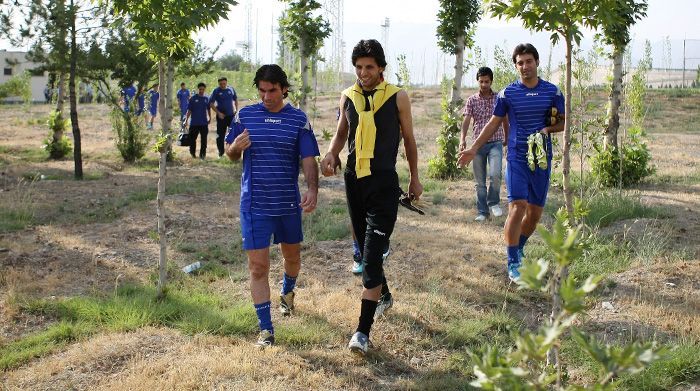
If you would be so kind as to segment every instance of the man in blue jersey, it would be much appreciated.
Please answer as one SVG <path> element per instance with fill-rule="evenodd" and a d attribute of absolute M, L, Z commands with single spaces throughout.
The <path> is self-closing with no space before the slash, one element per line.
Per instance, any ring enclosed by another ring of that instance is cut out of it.
<path fill-rule="evenodd" d="M 136 94 L 136 89 L 133 83 L 121 89 L 121 101 L 124 112 L 129 112 L 129 108 L 130 104 L 133 100 Z"/>
<path fill-rule="evenodd" d="M 225 151 L 224 146 L 224 139 L 227 131 L 233 119 L 238 106 L 238 100 L 235 90 L 227 85 L 227 77 L 222 77 L 218 79 L 218 87 L 214 89 L 210 97 L 210 106 L 216 112 L 217 126 L 217 136 L 216 140 L 219 156 L 222 157 Z"/>
<path fill-rule="evenodd" d="M 505 179 L 508 192 L 509 210 L 504 233 L 506 244 L 508 277 L 515 282 L 520 276 L 519 270 L 524 253 L 523 249 L 528 239 L 535 229 L 541 217 L 548 192 L 551 170 L 552 147 L 550 134 L 563 131 L 564 98 L 558 87 L 538 77 L 539 55 L 534 45 L 527 43 L 517 45 L 511 57 L 521 78 L 498 93 L 492 117 L 469 149 L 458 153 L 458 166 L 463 167 L 473 160 L 479 150 L 495 133 L 507 114 L 510 127 L 507 143 L 507 163 Z M 528 154 L 532 155 L 529 141 L 543 136 L 546 140 L 542 145 L 546 151 L 546 156 L 535 165 L 528 164 Z M 550 116 L 552 108 L 556 108 L 558 113 L 556 125 L 546 126 L 546 118 Z"/>
<path fill-rule="evenodd" d="M 149 120 L 147 125 L 147 129 L 153 129 L 153 123 L 158 111 L 159 92 L 158 91 L 159 84 L 157 83 L 150 88 L 146 94 L 148 98 Z"/>
<path fill-rule="evenodd" d="M 294 289 L 301 265 L 300 244 L 303 240 L 301 212 L 313 212 L 316 206 L 318 187 L 318 167 L 315 156 L 319 156 L 318 145 L 305 113 L 284 102 L 290 86 L 286 74 L 277 64 L 263 66 L 257 70 L 254 80 L 262 102 L 241 109 L 226 138 L 226 154 L 232 160 L 243 160 L 240 203 L 240 219 L 244 250 L 247 254 L 252 297 L 261 330 L 256 345 L 261 348 L 274 344 L 274 329 L 271 321 L 269 275 L 270 264 L 269 255 L 270 238 L 274 236 L 274 243 L 279 244 L 284 261 L 284 271 L 280 302 L 280 310 L 283 315 L 290 315 L 294 307 Z M 301 197 L 298 186 L 299 163 L 300 159 L 308 189 Z"/>
<path fill-rule="evenodd" d="M 184 122 L 190 121 L 189 130 L 190 144 L 189 148 L 192 158 L 196 158 L 196 142 L 198 135 L 201 135 L 200 159 L 204 160 L 206 156 L 208 128 L 211 118 L 209 102 L 209 97 L 205 95 L 205 91 L 206 87 L 205 83 L 200 82 L 198 85 L 198 93 L 192 97 L 186 105 L 187 109 L 185 115 Z"/>
<path fill-rule="evenodd" d="M 187 113 L 188 108 L 188 104 L 191 97 L 190 91 L 186 87 L 186 85 L 183 81 L 180 85 L 180 88 L 176 94 L 181 115 L 180 119 L 181 123 L 185 118 Z"/>

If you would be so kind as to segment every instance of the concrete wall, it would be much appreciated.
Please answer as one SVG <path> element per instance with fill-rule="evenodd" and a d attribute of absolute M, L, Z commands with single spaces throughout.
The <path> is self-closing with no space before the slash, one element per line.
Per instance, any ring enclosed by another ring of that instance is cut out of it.
<path fill-rule="evenodd" d="M 0 50 L 0 85 L 13 77 L 22 74 L 25 70 L 28 71 L 36 67 L 38 65 L 26 60 L 26 52 Z M 48 82 L 48 76 L 46 72 L 41 76 L 32 76 L 31 80 L 32 102 L 44 102 L 44 88 Z M 21 101 L 20 97 L 11 97 L 4 100 L 4 102 L 12 102 Z M 6 68 L 10 70 L 11 75 L 5 75 Z"/>

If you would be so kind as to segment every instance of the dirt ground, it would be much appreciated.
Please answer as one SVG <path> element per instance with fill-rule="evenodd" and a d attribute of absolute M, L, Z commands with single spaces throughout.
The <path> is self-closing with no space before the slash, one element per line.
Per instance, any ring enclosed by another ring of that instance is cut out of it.
<path fill-rule="evenodd" d="M 378 352 L 361 362 L 346 353 L 345 346 L 359 315 L 360 280 L 350 274 L 351 238 L 307 243 L 302 250 L 303 265 L 297 295 L 298 311 L 324 319 L 338 333 L 328 342 L 308 348 L 278 346 L 260 353 L 252 348 L 249 338 L 200 335 L 188 336 L 167 328 L 147 328 L 129 333 L 102 333 L 0 375 L 4 389 L 67 389 L 140 390 L 161 389 L 301 390 L 312 389 L 341 390 L 450 388 L 439 379 L 460 376 L 453 363 L 455 350 L 436 341 L 435 335 L 444 331 L 444 312 L 453 312 L 476 317 L 495 310 L 504 311 L 532 326 L 549 312 L 546 304 L 508 286 L 502 253 L 503 217 L 475 224 L 474 187 L 470 180 L 445 182 L 440 189 L 425 193 L 428 212 L 424 217 L 401 210 L 392 241 L 386 274 L 397 299 L 391 313 L 377 322 L 371 335 Z M 0 105 L 0 207 L 9 208 L 31 203 L 38 223 L 21 230 L 0 233 L 0 345 L 43 329 L 53 320 L 20 312 L 9 301 L 18 296 L 53 298 L 109 292 L 124 281 L 147 283 L 148 275 L 157 268 L 158 247 L 152 236 L 156 229 L 155 200 L 120 208 L 114 203 L 137 193 L 156 190 L 158 164 L 126 165 L 117 155 L 106 106 L 92 105 L 80 108 L 84 167 L 88 181 L 71 180 L 73 161 L 34 161 L 25 151 L 39 149 L 47 133 L 44 122 L 50 107 L 37 105 L 29 107 Z M 700 186 L 700 129 L 696 123 L 694 129 L 653 131 L 649 141 L 658 177 L 636 190 L 643 204 L 664 208 L 668 218 L 627 220 L 614 223 L 603 233 L 620 241 L 654 232 L 668 238 L 666 251 L 682 253 L 683 257 L 663 257 L 633 264 L 628 270 L 609 277 L 612 282 L 594 299 L 589 314 L 590 328 L 612 341 L 645 338 L 700 340 Z M 192 262 L 191 254 L 180 252 L 174 243 L 223 243 L 238 239 L 238 185 L 233 190 L 170 195 L 166 200 L 168 235 L 173 262 L 181 267 Z M 427 171 L 427 159 L 436 152 L 435 139 L 439 131 L 439 90 L 412 91 L 413 112 L 422 175 Z M 184 149 L 178 150 L 177 162 L 168 169 L 168 184 L 187 183 L 193 179 L 239 178 L 240 167 L 216 162 L 215 130 L 210 129 L 207 162 L 192 160 Z M 329 143 L 321 138 L 322 130 L 334 131 L 336 97 L 321 97 L 314 124 L 322 155 Z M 234 299 L 248 300 L 248 284 L 242 260 L 230 269 L 244 277 L 213 282 L 213 288 Z M 344 198 L 342 177 L 321 178 L 320 208 Z M 279 262 L 272 266 L 271 285 L 275 286 L 282 269 Z M 614 311 L 602 307 L 602 301 L 613 303 Z M 274 322 L 294 322 L 275 315 Z M 150 151 L 146 161 L 155 162 L 156 156 Z M 561 197 L 560 190 L 551 190 L 552 197 Z M 433 203 L 437 192 L 443 200 Z"/>

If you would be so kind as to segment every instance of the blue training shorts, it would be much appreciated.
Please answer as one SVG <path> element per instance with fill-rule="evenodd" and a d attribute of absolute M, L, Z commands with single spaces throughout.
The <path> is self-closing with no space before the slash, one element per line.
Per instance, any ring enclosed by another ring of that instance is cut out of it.
<path fill-rule="evenodd" d="M 509 202 L 520 200 L 527 200 L 528 203 L 544 207 L 548 193 L 551 171 L 551 160 L 549 160 L 548 168 L 544 170 L 536 167 L 534 172 L 529 169 L 527 163 L 516 161 L 507 161 L 505 176 L 505 181 L 507 189 Z"/>
<path fill-rule="evenodd" d="M 282 216 L 267 216 L 255 214 L 251 212 L 241 212 L 240 217 L 241 228 L 244 250 L 250 250 L 261 249 L 269 247 L 271 236 L 274 236 L 274 244 L 278 243 L 295 244 L 303 241 L 302 223 L 301 212 L 295 214 Z"/>

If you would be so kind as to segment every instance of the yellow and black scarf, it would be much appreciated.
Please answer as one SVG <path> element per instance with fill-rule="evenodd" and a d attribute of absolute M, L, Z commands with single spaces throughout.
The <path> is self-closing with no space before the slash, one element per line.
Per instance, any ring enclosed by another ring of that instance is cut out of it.
<path fill-rule="evenodd" d="M 400 88 L 383 81 L 376 87 L 374 95 L 367 97 L 369 102 L 370 107 L 370 111 L 365 111 L 365 96 L 358 82 L 341 93 L 348 97 L 352 102 L 358 114 L 358 123 L 355 133 L 355 153 L 356 157 L 355 168 L 357 178 L 361 178 L 366 176 L 371 175 L 370 164 L 370 159 L 374 157 L 374 150 L 377 130 L 374 119 L 374 115 L 388 99 L 398 92 Z"/>

